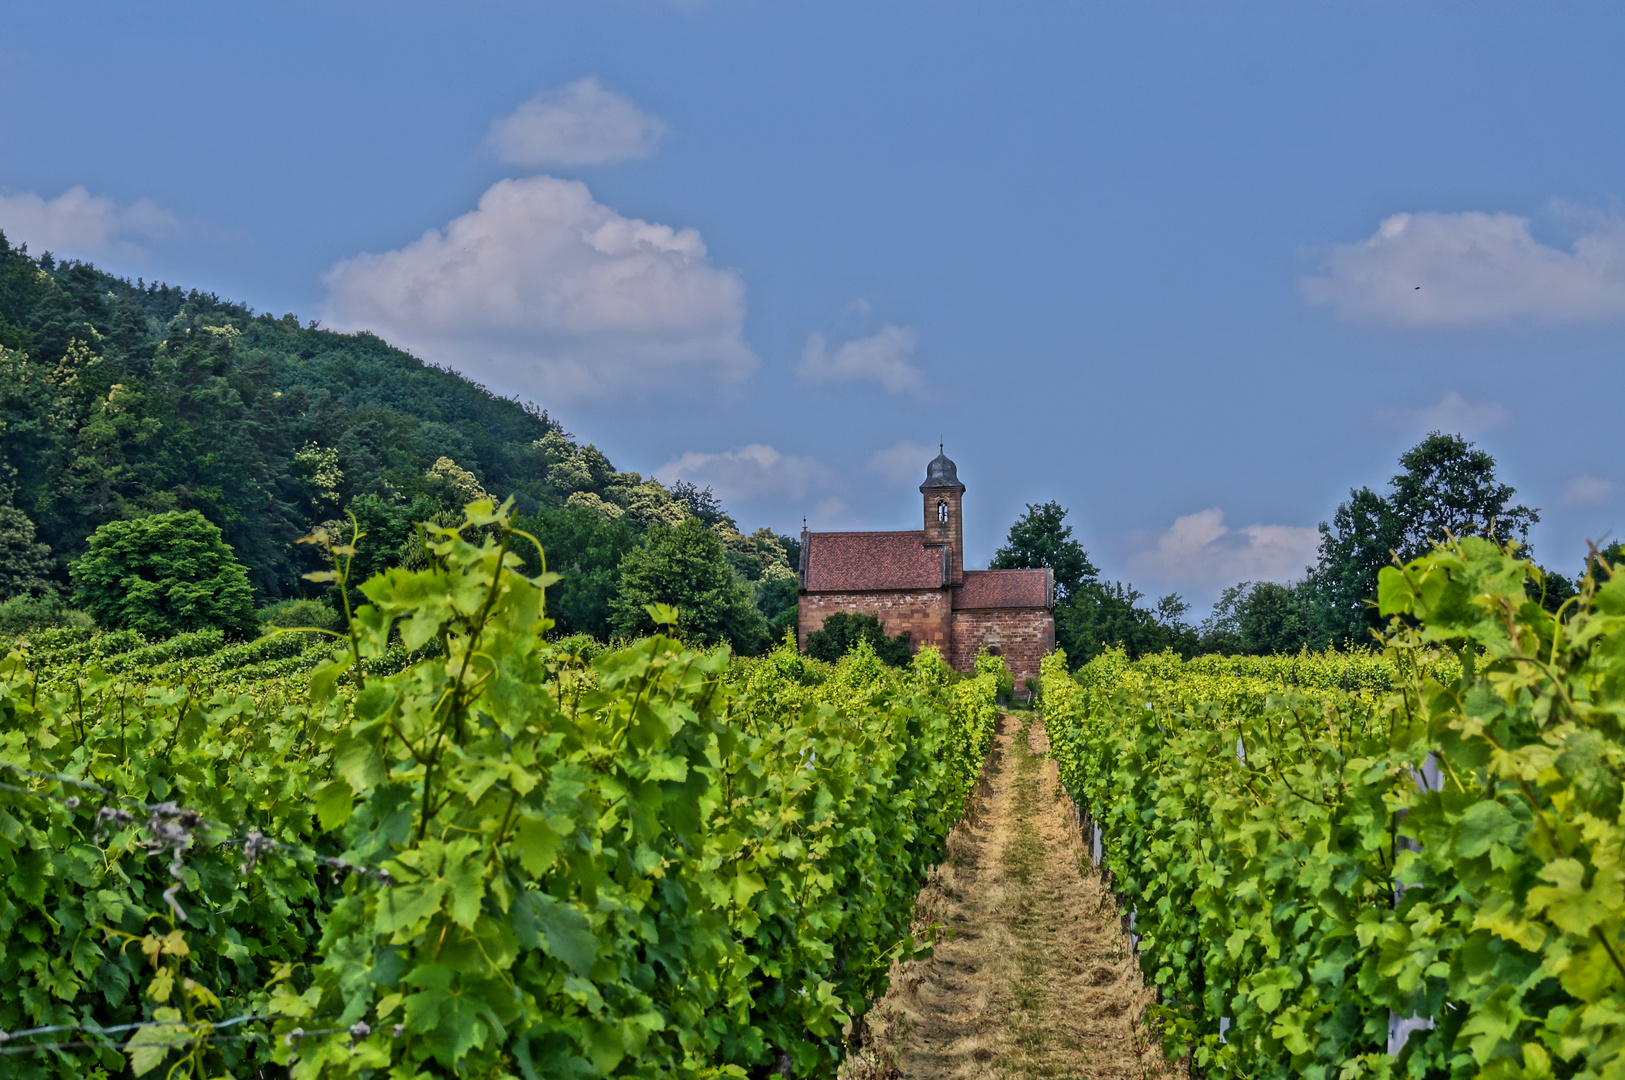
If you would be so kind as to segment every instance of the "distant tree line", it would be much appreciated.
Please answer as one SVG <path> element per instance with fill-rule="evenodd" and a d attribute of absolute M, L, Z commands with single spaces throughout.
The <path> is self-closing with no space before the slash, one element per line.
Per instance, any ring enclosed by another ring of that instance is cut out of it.
<path fill-rule="evenodd" d="M 745 536 L 709 490 L 619 471 L 597 447 L 580 445 L 540 408 L 496 395 L 452 371 L 428 364 L 368 333 L 338 334 L 193 290 L 114 277 L 86 264 L 33 255 L 0 237 L 0 632 L 86 617 L 153 635 L 196 629 L 199 618 L 240 635 L 255 631 L 244 604 L 282 620 L 330 618 L 334 596 L 302 577 L 320 566 L 321 551 L 297 541 L 319 527 L 347 539 L 352 515 L 363 532 L 355 567 L 357 579 L 426 558 L 417 522 L 452 523 L 471 499 L 514 499 L 523 526 L 544 543 L 551 569 L 564 574 L 549 600 L 559 631 L 607 638 L 647 630 L 642 604 L 659 600 L 684 610 L 682 630 L 696 640 L 758 650 L 794 621 L 799 541 L 764 528 Z M 222 550 L 241 571 L 215 609 L 163 568 L 165 561 L 217 574 Z M 181 555 L 153 554 L 153 537 Z"/>
<path fill-rule="evenodd" d="M 1208 618 L 1194 626 L 1187 618 L 1191 606 L 1175 593 L 1151 603 L 1128 583 L 1104 581 L 1065 521 L 1067 511 L 1056 502 L 1028 506 L 991 562 L 993 568 L 1049 567 L 1056 577 L 1056 639 L 1075 666 L 1116 645 L 1135 657 L 1170 649 L 1187 656 L 1200 653 L 1263 654 L 1368 646 L 1379 622 L 1374 605 L 1377 574 L 1396 557 L 1406 562 L 1450 536 L 1478 535 L 1519 542 L 1528 558 L 1528 529 L 1539 520 L 1538 512 L 1514 501 L 1516 490 L 1496 479 L 1494 458 L 1459 435 L 1433 432 L 1399 458 L 1400 470 L 1381 494 L 1367 487 L 1354 488 L 1329 521 L 1321 523 L 1317 561 L 1295 582 L 1242 582 L 1225 589 Z M 1577 590 L 1577 579 L 1546 569 L 1544 590 L 1531 598 L 1554 611 Z M 1612 557 L 1620 554 L 1617 542 L 1607 550 Z"/>

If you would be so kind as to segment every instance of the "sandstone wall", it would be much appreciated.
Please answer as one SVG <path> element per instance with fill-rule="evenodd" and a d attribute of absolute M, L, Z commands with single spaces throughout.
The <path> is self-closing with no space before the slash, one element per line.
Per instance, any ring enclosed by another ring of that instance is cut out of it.
<path fill-rule="evenodd" d="M 1014 676 L 1016 692 L 1025 694 L 1027 678 L 1037 682 L 1042 658 L 1055 648 L 1054 616 L 1049 611 L 1029 609 L 954 611 L 951 623 L 952 647 L 945 655 L 951 665 L 959 671 L 971 671 L 977 651 L 983 648 L 1002 656 Z"/>
<path fill-rule="evenodd" d="M 951 614 L 948 590 L 943 589 L 840 593 L 802 593 L 799 601 L 798 644 L 805 650 L 807 634 L 820 628 L 827 617 L 836 612 L 877 615 L 884 624 L 889 637 L 908 631 L 914 652 L 924 645 L 936 645 L 947 659 L 950 651 L 948 638 Z"/>

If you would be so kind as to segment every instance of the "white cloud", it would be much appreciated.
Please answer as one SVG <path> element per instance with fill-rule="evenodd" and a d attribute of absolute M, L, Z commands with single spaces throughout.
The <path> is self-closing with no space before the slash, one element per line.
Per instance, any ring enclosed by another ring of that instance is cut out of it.
<path fill-rule="evenodd" d="M 818 385 L 866 380 L 876 382 L 891 394 L 920 393 L 926 388 L 925 376 L 911 361 L 918 338 L 915 329 L 887 324 L 874 335 L 849 340 L 832 353 L 823 334 L 816 332 L 810 334 L 797 372 L 806 383 Z"/>
<path fill-rule="evenodd" d="M 1210 591 L 1246 580 L 1284 581 L 1297 578 L 1316 556 L 1320 536 L 1315 528 L 1254 524 L 1237 531 L 1226 527 L 1222 509 L 1214 508 L 1178 517 L 1169 529 L 1140 538 L 1140 549 L 1132 558 L 1136 569 L 1154 576 L 1162 585 Z"/>
<path fill-rule="evenodd" d="M 541 92 L 508 115 L 492 121 L 486 142 L 502 161 L 527 167 L 562 168 L 609 163 L 652 156 L 669 129 L 662 120 L 641 110 L 631 99 L 604 86 L 596 76 L 588 76 L 559 88 Z"/>
<path fill-rule="evenodd" d="M 719 453 L 688 452 L 655 470 L 654 475 L 664 483 L 684 480 L 702 487 L 709 485 L 721 500 L 802 499 L 811 491 L 829 487 L 835 477 L 829 469 L 813 459 L 783 454 L 767 444 L 751 444 L 738 449 Z"/>
<path fill-rule="evenodd" d="M 1565 213 L 1579 233 L 1568 251 L 1545 244 L 1531 236 L 1530 219 L 1504 213 L 1398 213 L 1384 220 L 1368 240 L 1331 247 L 1318 274 L 1299 281 L 1306 300 L 1330 307 L 1338 317 L 1354 322 L 1371 322 L 1410 326 L 1462 326 L 1512 321 L 1581 322 L 1625 318 L 1625 219 L 1608 213 Z"/>
<path fill-rule="evenodd" d="M 878 475 L 889 484 L 898 485 L 923 481 L 926 466 L 937 454 L 928 447 L 903 440 L 880 450 L 870 457 L 865 467 L 868 472 Z"/>
<path fill-rule="evenodd" d="M 84 186 L 76 186 L 49 200 L 31 192 L 0 193 L 0 227 L 15 246 L 26 242 L 35 254 L 48 250 L 59 255 L 82 257 L 106 256 L 141 257 L 147 253 L 135 240 L 158 240 L 172 233 L 179 225 L 176 215 L 145 198 L 124 206 L 104 197 L 91 195 Z"/>
<path fill-rule="evenodd" d="M 1443 431 L 1472 436 L 1510 425 L 1514 417 L 1507 407 L 1492 400 L 1469 402 L 1456 391 L 1445 393 L 1436 404 L 1420 408 L 1396 407 L 1380 411 L 1371 418 L 1381 426 L 1397 430 L 1418 432 Z"/>
<path fill-rule="evenodd" d="M 1563 499 L 1568 505 L 1578 507 L 1596 507 L 1605 505 L 1612 501 L 1617 486 L 1611 481 L 1582 474 L 1569 483 Z"/>
<path fill-rule="evenodd" d="M 815 508 L 813 514 L 809 520 L 814 523 L 816 528 L 824 530 L 833 530 L 843 528 L 860 527 L 863 523 L 862 519 L 854 515 L 850 508 L 841 498 L 831 497 L 820 501 Z"/>
<path fill-rule="evenodd" d="M 743 339 L 744 285 L 738 273 L 710 266 L 699 232 L 628 218 L 595 201 L 583 183 L 542 176 L 500 181 L 485 192 L 476 209 L 392 252 L 358 255 L 335 265 L 324 278 L 329 290 L 325 318 L 335 330 L 372 330 L 393 343 L 502 385 L 547 395 L 550 400 L 637 396 L 665 387 L 697 387 L 744 378 L 760 363 Z"/>

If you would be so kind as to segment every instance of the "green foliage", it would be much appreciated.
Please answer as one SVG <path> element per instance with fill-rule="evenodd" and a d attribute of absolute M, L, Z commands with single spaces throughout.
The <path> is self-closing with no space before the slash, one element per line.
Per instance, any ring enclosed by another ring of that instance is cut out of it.
<path fill-rule="evenodd" d="M 211 628 L 249 636 L 259 631 L 246 571 L 224 540 L 220 530 L 196 511 L 177 511 L 134 520 L 107 523 L 91 537 L 86 553 L 74 564 L 75 602 L 105 627 L 130 629 L 147 636 L 159 637 Z"/>
<path fill-rule="evenodd" d="M 533 533 L 543 538 L 564 576 L 551 609 L 561 631 L 609 638 L 622 561 L 647 533 L 695 517 L 718 532 L 728 566 L 756 590 L 757 613 L 729 601 L 725 636 L 740 648 L 756 649 L 790 622 L 781 581 L 794 575 L 800 543 L 764 528 L 743 536 L 710 490 L 679 482 L 670 489 L 635 472 L 619 472 L 601 449 L 578 443 L 535 405 L 499 398 L 452 371 L 424 363 L 369 333 L 338 334 L 252 310 L 207 293 L 119 279 L 86 264 L 31 257 L 0 236 L 0 580 L 0 599 L 62 589 L 96 529 L 111 522 L 195 510 L 221 529 L 262 601 L 312 597 L 321 591 L 306 580 L 320 553 L 297 542 L 318 529 L 347 536 L 352 515 L 361 528 L 350 581 L 359 582 L 394 566 L 427 564 L 417 523 L 454 524 L 469 501 L 512 498 Z M 626 604 L 622 626 L 639 623 L 640 600 Z"/>
<path fill-rule="evenodd" d="M 621 563 L 617 593 L 610 605 L 610 628 L 614 634 L 629 637 L 652 633 L 657 627 L 648 607 L 657 604 L 669 605 L 680 612 L 678 629 L 685 640 L 708 646 L 726 642 L 740 652 L 753 653 L 765 643 L 765 625 L 752 603 L 749 589 L 730 567 L 721 541 L 715 531 L 693 516 L 674 526 L 658 526 L 650 530 L 644 545 L 630 552 Z"/>
<path fill-rule="evenodd" d="M 1494 458 L 1463 438 L 1435 431 L 1399 458 L 1402 471 L 1391 479 L 1390 503 L 1400 526 L 1400 542 L 1395 546 L 1402 562 L 1417 558 L 1450 537 L 1479 536 L 1526 543 L 1530 527 L 1539 521 L 1538 512 L 1511 501 L 1516 489 L 1496 479 Z"/>
<path fill-rule="evenodd" d="M 394 565 L 403 564 L 418 545 L 417 523 L 436 520 L 448 511 L 441 492 L 416 494 L 410 501 L 366 493 L 351 500 L 345 508 L 353 518 L 362 535 L 355 545 L 357 549 L 351 577 L 355 581 L 364 581 Z M 334 519 L 328 529 L 331 535 L 349 535 L 349 522 Z"/>
<path fill-rule="evenodd" d="M 1334 642 L 1360 645 L 1374 641 L 1372 632 L 1380 623 L 1373 606 L 1377 577 L 1383 567 L 1390 565 L 1402 538 L 1403 527 L 1388 500 L 1366 487 L 1351 491 L 1349 500 L 1339 505 L 1330 524 L 1321 522 L 1318 563 L 1308 578 L 1324 610 L 1323 620 Z"/>
<path fill-rule="evenodd" d="M 709 527 L 725 523 L 732 525 L 734 521 L 725 512 L 720 502 L 715 496 L 710 486 L 701 489 L 689 482 L 678 480 L 670 488 L 672 496 L 684 506 L 690 516 L 696 517 Z"/>
<path fill-rule="evenodd" d="M 729 564 L 744 580 L 754 583 L 771 579 L 796 579 L 788 558 L 788 548 L 793 542 L 787 537 L 781 536 L 764 527 L 746 537 L 728 521 L 711 526 L 723 542 Z"/>
<path fill-rule="evenodd" d="M 1005 544 L 998 549 L 989 565 L 989 569 L 1048 568 L 1053 570 L 1057 603 L 1061 604 L 1089 583 L 1096 582 L 1098 572 L 1079 542 L 1072 538 L 1072 527 L 1063 523 L 1068 510 L 1053 501 L 1038 505 L 1028 504 L 1026 511 L 1010 528 Z"/>
<path fill-rule="evenodd" d="M 307 628 L 339 632 L 345 627 L 343 616 L 327 604 L 320 601 L 305 599 L 292 599 L 280 601 L 260 610 L 256 615 L 262 628 L 297 629 Z"/>
<path fill-rule="evenodd" d="M 94 626 L 94 620 L 84 612 L 73 609 L 58 595 L 53 593 L 42 597 L 28 596 L 16 596 L 0 603 L 0 635 L 14 636 L 63 627 L 88 628 Z"/>
<path fill-rule="evenodd" d="M 52 561 L 49 546 L 36 540 L 36 531 L 33 522 L 12 504 L 12 488 L 0 485 L 0 601 L 29 596 L 40 596 L 56 591 L 51 579 Z"/>
<path fill-rule="evenodd" d="M 133 633 L 91 636 L 80 630 L 45 631 L 0 665 L 0 698 L 4 711 L 0 761 L 0 922 L 8 928 L 0 947 L 0 1027 L 9 1032 L 53 1024 L 111 1026 L 149 1020 L 199 1024 L 263 1010 L 280 965 L 302 962 L 320 931 L 319 915 L 343 889 L 315 861 L 337 851 L 320 840 L 308 806 L 309 779 L 325 759 L 302 737 L 321 716 L 302 707 L 290 681 L 259 672 L 253 696 L 212 688 L 210 675 L 183 677 L 175 668 L 204 658 L 157 658 L 175 681 L 146 687 L 134 672 L 109 673 L 110 659 L 150 652 Z M 93 1048 L 31 1054 L 21 1049 L 39 1038 L 8 1040 L 5 1074 L 20 1080 L 126 1074 L 116 1042 L 70 1032 L 43 1041 L 89 1041 Z M 146 1069 L 208 1028 L 176 1026 L 138 1031 L 129 1060 Z M 209 1075 L 252 1075 L 267 1053 L 252 1043 L 222 1042 L 208 1055 Z M 214 653 L 214 669 L 240 673 L 256 658 L 251 645 Z M 288 846 L 247 858 L 246 839 L 253 834 Z"/>
<path fill-rule="evenodd" d="M 1055 612 L 1057 641 L 1063 651 L 1080 664 L 1113 647 L 1125 649 L 1131 657 L 1155 654 L 1171 648 L 1187 655 L 1196 648 L 1196 635 L 1182 619 L 1189 607 L 1175 594 L 1162 598 L 1154 610 L 1139 605 L 1144 596 L 1130 585 L 1089 581 L 1072 594 L 1064 604 L 1058 604 Z"/>
<path fill-rule="evenodd" d="M 974 671 L 977 676 L 987 676 L 993 680 L 998 696 L 1008 700 L 1012 695 L 1014 688 L 1014 678 L 1002 656 L 992 655 L 984 650 L 979 652 L 974 661 Z"/>
<path fill-rule="evenodd" d="M 1625 1064 L 1625 873 L 1620 826 L 1625 668 L 1625 580 L 1606 568 L 1586 578 L 1566 610 L 1555 615 L 1527 596 L 1539 569 L 1486 539 L 1469 537 L 1381 574 L 1381 611 L 1390 617 L 1385 656 L 1329 653 L 1255 658 L 1099 657 L 1072 679 L 1061 655 L 1045 661 L 1043 700 L 1052 746 L 1068 790 L 1103 835 L 1106 869 L 1135 918 L 1143 967 L 1160 989 L 1168 1050 L 1191 1050 L 1198 1068 L 1254 1077 L 1612 1076 Z M 1431 1020 L 1394 1058 L 1386 1053 L 1390 1015 Z"/>
<path fill-rule="evenodd" d="M 954 679 L 935 650 L 924 650 L 907 671 L 889 668 L 863 647 L 833 667 L 780 648 L 762 659 L 738 659 L 655 635 L 612 653 L 581 637 L 548 644 L 542 577 L 525 574 L 513 546 L 526 542 L 488 502 L 472 506 L 459 526 L 432 530 L 429 567 L 392 570 L 363 584 L 351 641 L 267 660 L 265 650 L 303 649 L 295 634 L 221 649 L 218 632 L 146 647 L 135 634 L 51 630 L 0 666 L 0 772 L 0 1013 L 10 1074 L 29 1080 L 164 1069 L 169 1076 L 252 1076 L 286 1067 L 291 1077 L 747 1075 L 833 1076 L 844 1047 L 840 1029 L 883 989 L 891 959 L 912 954 L 912 900 L 962 811 L 995 732 L 994 677 Z M 95 1046 L 14 1055 L 51 1036 L 16 1035 L 32 1026 L 124 1024 L 148 1021 L 125 1042 L 74 1033 Z M 261 678 L 244 693 L 218 689 L 220 672 L 298 660 L 302 673 Z M 228 1029 L 215 1026 L 245 1016 L 271 1017 Z M 403 647 L 431 654 L 402 664 Z"/>
<path fill-rule="evenodd" d="M 1271 582 L 1244 582 L 1224 590 L 1211 615 L 1201 628 L 1201 647 L 1206 651 L 1267 655 L 1325 648 L 1332 639 L 1324 624 L 1324 611 L 1312 583 L 1306 581 L 1290 585 Z"/>
<path fill-rule="evenodd" d="M 1349 692 L 1394 690 L 1404 683 L 1406 674 L 1396 667 L 1391 656 L 1377 650 L 1328 648 L 1322 651 L 1267 655 L 1233 655 L 1209 654 L 1187 659 L 1178 670 L 1190 674 L 1245 677 L 1273 690 L 1338 690 Z M 1424 663 L 1424 671 L 1437 681 L 1459 678 L 1460 666 L 1452 657 L 1446 656 Z M 1164 664 L 1166 658 L 1147 659 L 1147 665 Z"/>
<path fill-rule="evenodd" d="M 1568 602 L 1579 595 L 1580 587 L 1579 580 L 1569 578 L 1555 571 L 1542 567 L 1539 574 L 1530 578 L 1526 583 L 1526 591 L 1530 598 L 1541 604 L 1549 612 L 1556 613 L 1563 609 Z M 1618 561 L 1617 555 L 1613 561 Z"/>
<path fill-rule="evenodd" d="M 911 660 L 910 634 L 906 632 L 890 638 L 886 633 L 884 624 L 878 615 L 836 612 L 826 617 L 819 629 L 811 631 L 806 635 L 805 652 L 812 658 L 834 663 L 865 644 L 881 662 L 897 667 L 907 666 Z"/>
<path fill-rule="evenodd" d="M 799 611 L 799 579 L 793 573 L 780 576 L 765 577 L 755 583 L 753 591 L 753 603 L 767 624 L 770 640 L 781 640 L 787 631 L 794 631 L 797 624 Z"/>
<path fill-rule="evenodd" d="M 1049 568 L 1054 573 L 1056 633 L 1059 646 L 1079 664 L 1114 646 L 1126 648 L 1133 657 L 1173 647 L 1187 653 L 1195 649 L 1195 636 L 1183 619 L 1188 606 L 1176 593 L 1162 598 L 1153 610 L 1139 605 L 1144 596 L 1129 585 L 1099 581 L 1097 569 L 1064 521 L 1068 510 L 1053 501 L 1038 505 L 1028 504 L 1027 511 L 1012 524 L 1005 543 L 996 552 L 989 569 Z"/>
<path fill-rule="evenodd" d="M 1365 487 L 1350 492 L 1350 500 L 1340 505 L 1330 524 L 1322 522 L 1318 562 L 1302 587 L 1319 597 L 1323 629 L 1331 641 L 1366 645 L 1381 621 L 1374 607 L 1378 575 L 1396 556 L 1402 561 L 1418 558 L 1446 538 L 1477 535 L 1525 542 L 1530 526 L 1539 521 L 1538 512 L 1511 502 L 1516 490 L 1496 479 L 1494 458 L 1459 436 L 1434 432 L 1398 459 L 1402 471 L 1391 478 L 1389 494 L 1380 495 Z M 1305 639 L 1318 646 L 1318 636 Z"/>
<path fill-rule="evenodd" d="M 518 526 L 536 536 L 547 553 L 549 571 L 560 575 L 560 580 L 548 590 L 548 611 L 561 632 L 567 634 L 585 633 L 606 641 L 610 636 L 611 603 L 619 587 L 622 560 L 637 546 L 639 537 L 632 524 L 623 517 L 609 519 L 587 507 L 577 506 L 543 509 L 534 516 L 519 519 Z M 521 552 L 531 573 L 540 573 L 541 566 L 534 551 Z"/>

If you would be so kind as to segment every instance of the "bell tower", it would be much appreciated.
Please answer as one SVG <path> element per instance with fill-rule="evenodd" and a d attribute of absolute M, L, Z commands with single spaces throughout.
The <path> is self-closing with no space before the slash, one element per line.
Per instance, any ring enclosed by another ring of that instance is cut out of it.
<path fill-rule="evenodd" d="M 925 482 L 920 486 L 924 507 L 924 545 L 947 548 L 948 582 L 953 587 L 963 586 L 962 523 L 962 496 L 966 487 L 958 480 L 956 464 L 946 457 L 939 444 L 939 455 L 928 464 Z"/>

